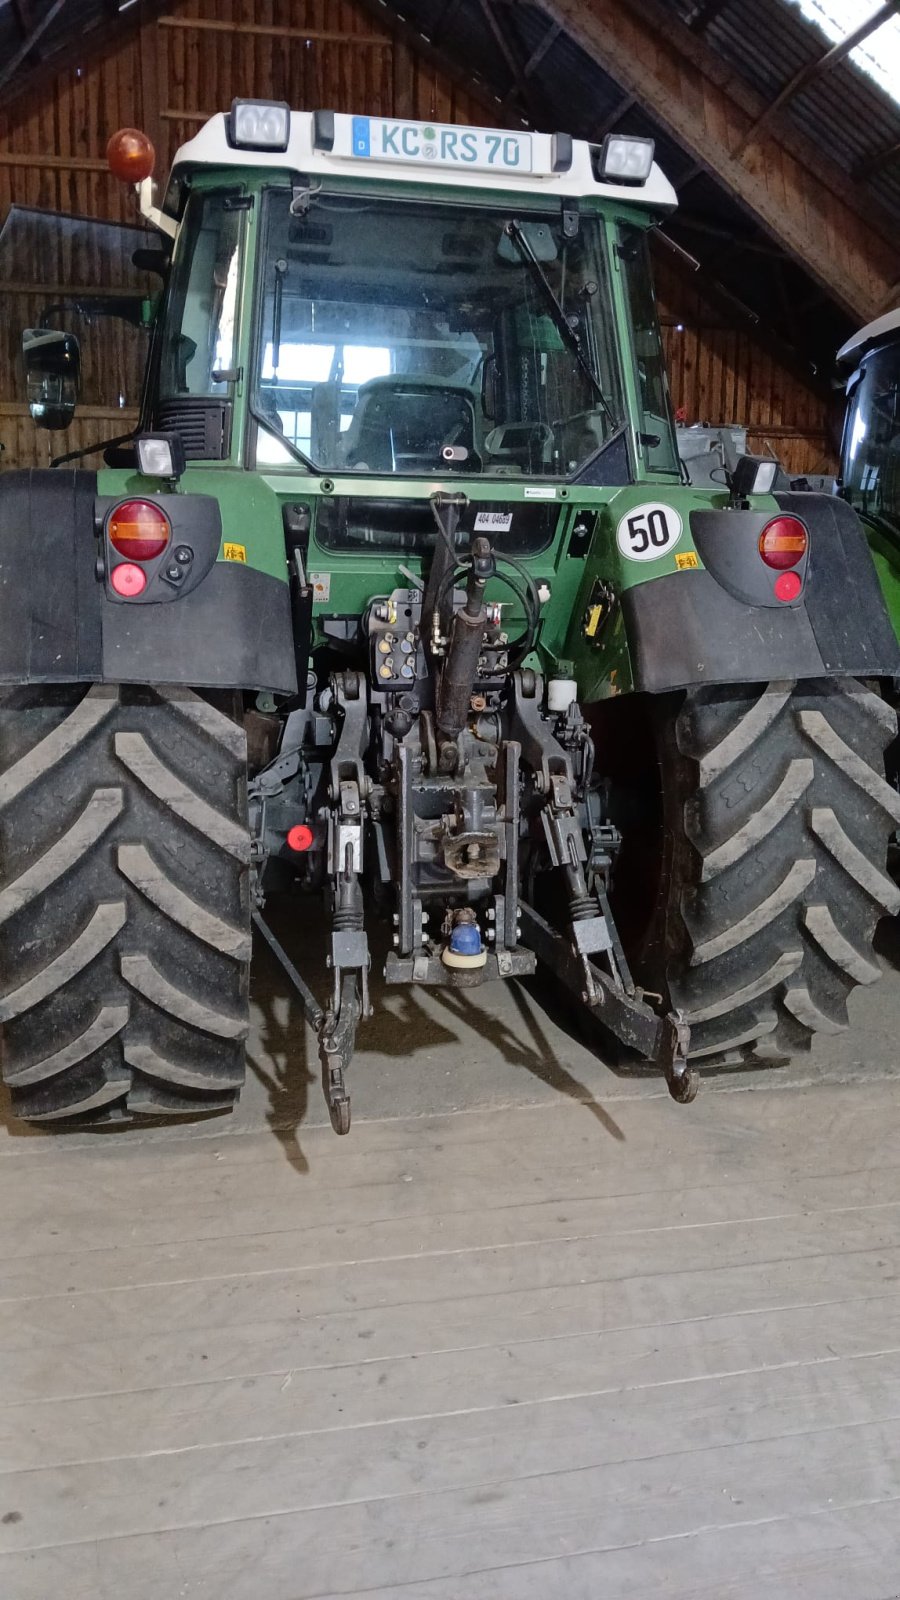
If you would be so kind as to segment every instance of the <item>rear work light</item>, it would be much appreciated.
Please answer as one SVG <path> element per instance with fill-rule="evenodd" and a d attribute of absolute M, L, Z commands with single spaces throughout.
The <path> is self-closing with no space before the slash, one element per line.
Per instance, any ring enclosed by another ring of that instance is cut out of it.
<path fill-rule="evenodd" d="M 107 521 L 107 532 L 111 545 L 118 554 L 133 562 L 149 562 L 162 555 L 171 540 L 171 525 L 167 516 L 152 501 L 128 500 L 115 507 Z"/>
<path fill-rule="evenodd" d="M 763 529 L 759 537 L 758 546 L 760 557 L 767 566 L 775 570 L 783 571 L 796 567 L 806 554 L 808 546 L 808 535 L 804 524 L 793 516 L 779 516 L 770 521 Z"/>

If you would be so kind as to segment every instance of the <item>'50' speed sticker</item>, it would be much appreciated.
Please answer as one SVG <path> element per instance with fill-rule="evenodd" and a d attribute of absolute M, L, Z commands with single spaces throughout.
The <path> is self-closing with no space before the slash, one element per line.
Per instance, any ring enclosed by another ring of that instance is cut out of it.
<path fill-rule="evenodd" d="M 649 502 L 638 506 L 627 513 L 620 521 L 617 528 L 617 544 L 622 555 L 631 561 L 653 561 L 669 553 L 679 541 L 683 530 L 682 518 L 671 506 L 657 502 Z"/>

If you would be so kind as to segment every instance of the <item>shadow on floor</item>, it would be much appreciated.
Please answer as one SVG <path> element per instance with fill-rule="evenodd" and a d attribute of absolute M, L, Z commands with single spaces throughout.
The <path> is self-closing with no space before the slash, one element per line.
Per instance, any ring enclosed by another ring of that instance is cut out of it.
<path fill-rule="evenodd" d="M 509 1004 L 498 1007 L 495 999 L 504 986 L 491 984 L 475 990 L 387 986 L 383 980 L 386 931 L 376 925 L 373 938 L 371 992 L 375 1016 L 360 1029 L 359 1049 L 399 1060 L 455 1045 L 465 1050 L 465 1034 L 479 1038 L 513 1067 L 523 1069 L 548 1088 L 583 1105 L 613 1139 L 623 1142 L 625 1134 L 592 1092 L 565 1064 L 567 1038 L 583 1051 L 586 1043 L 564 998 L 547 981 L 507 984 L 516 1015 L 511 1019 Z M 251 984 L 252 1022 L 247 1065 L 267 1094 L 265 1120 L 293 1170 L 304 1176 L 310 1168 L 299 1135 L 308 1115 L 311 1091 L 318 1096 L 320 1073 L 316 1040 L 289 980 L 265 942 L 255 934 Z M 323 1006 L 329 993 L 331 979 L 325 967 L 324 920 L 305 901 L 272 901 L 266 918 Z M 136 1125 L 126 1118 L 96 1123 L 49 1123 L 43 1126 L 23 1124 L 13 1115 L 8 1091 L 0 1085 L 0 1124 L 11 1137 L 39 1138 L 119 1134 Z M 600 1067 L 617 1071 L 608 1051 L 593 1037 L 587 1047 Z M 141 1119 L 140 1130 L 171 1126 L 174 1119 Z M 564 1034 L 554 1045 L 544 1024 L 547 1020 Z"/>
<path fill-rule="evenodd" d="M 490 987 L 479 992 L 479 1003 L 473 1003 L 471 991 L 447 989 L 434 990 L 435 999 L 465 1026 L 484 1038 L 499 1051 L 510 1064 L 524 1069 L 550 1088 L 582 1104 L 617 1141 L 624 1141 L 624 1133 L 587 1087 L 559 1061 L 537 1016 L 533 994 L 526 994 L 521 984 L 513 981 L 508 987 L 523 1026 L 523 1032 L 514 1032 L 506 1022 L 490 1014 Z"/>

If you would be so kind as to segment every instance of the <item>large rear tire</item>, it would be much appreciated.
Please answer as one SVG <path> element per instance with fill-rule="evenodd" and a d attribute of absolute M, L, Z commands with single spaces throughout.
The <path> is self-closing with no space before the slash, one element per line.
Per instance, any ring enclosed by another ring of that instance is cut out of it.
<path fill-rule="evenodd" d="M 245 735 L 222 710 L 187 690 L 148 690 L 82 686 L 0 690 L 0 1014 L 3 1074 L 17 1116 L 36 1122 L 75 1117 L 103 1121 L 132 1117 L 193 1114 L 231 1109 L 243 1084 L 250 948 Z"/>
<path fill-rule="evenodd" d="M 900 821 L 900 796 L 884 777 L 883 751 L 898 733 L 895 713 L 878 695 L 853 679 L 700 688 L 660 701 L 654 708 L 663 829 L 655 902 L 633 957 L 636 978 L 683 1012 L 692 1029 L 691 1059 L 702 1067 L 778 1063 L 808 1048 L 815 1033 L 837 1033 L 848 1026 L 847 998 L 856 985 L 874 983 L 881 973 L 871 944 L 878 919 L 900 909 L 900 892 L 885 870 L 889 837 Z"/>

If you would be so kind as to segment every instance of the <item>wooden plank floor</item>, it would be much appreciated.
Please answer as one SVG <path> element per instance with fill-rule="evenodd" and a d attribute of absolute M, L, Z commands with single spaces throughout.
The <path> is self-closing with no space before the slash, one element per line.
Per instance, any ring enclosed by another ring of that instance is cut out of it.
<path fill-rule="evenodd" d="M 894 969 L 854 1007 L 857 1027 L 782 1075 L 707 1083 L 692 1108 L 675 1107 L 653 1080 L 618 1079 L 528 995 L 509 989 L 467 999 L 395 994 L 355 1068 L 355 1123 L 348 1140 L 333 1137 L 310 1085 L 315 1057 L 277 976 L 263 959 L 256 982 L 252 1085 L 232 1121 L 96 1135 L 0 1131 L 0 1589 L 3 1600 L 317 1600 L 340 1595 L 425 1600 L 800 1600 L 887 1600 L 900 1594 L 900 1084 L 896 1048 L 900 974 Z"/>

